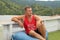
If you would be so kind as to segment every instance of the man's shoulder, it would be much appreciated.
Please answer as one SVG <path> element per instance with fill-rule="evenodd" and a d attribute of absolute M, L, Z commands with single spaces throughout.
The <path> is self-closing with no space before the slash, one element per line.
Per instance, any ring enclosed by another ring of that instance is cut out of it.
<path fill-rule="evenodd" d="M 42 20 L 41 16 L 37 15 L 34 15 L 35 19 L 38 20 Z"/>

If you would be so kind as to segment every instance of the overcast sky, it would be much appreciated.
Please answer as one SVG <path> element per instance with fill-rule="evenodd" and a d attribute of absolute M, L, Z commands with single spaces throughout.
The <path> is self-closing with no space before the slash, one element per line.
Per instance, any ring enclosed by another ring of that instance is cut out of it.
<path fill-rule="evenodd" d="M 34 0 L 37 1 L 60 1 L 60 0 Z"/>

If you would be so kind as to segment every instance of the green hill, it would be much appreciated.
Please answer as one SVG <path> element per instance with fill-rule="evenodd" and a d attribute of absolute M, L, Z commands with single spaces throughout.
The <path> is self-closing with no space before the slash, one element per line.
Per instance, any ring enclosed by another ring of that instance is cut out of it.
<path fill-rule="evenodd" d="M 16 3 L 19 4 L 26 5 L 30 5 L 35 4 L 35 3 L 40 5 L 43 6 L 50 6 L 54 8 L 59 7 L 60 7 L 60 1 L 41 1 L 29 0 L 11 0 L 11 1 Z"/>
<path fill-rule="evenodd" d="M 21 6 L 15 3 L 10 1 L 11 0 L 0 0 L 0 15 L 8 15 L 11 14 L 9 15 L 14 14 L 16 15 L 17 14 L 22 14 L 22 4 Z"/>
<path fill-rule="evenodd" d="M 49 14 L 49 16 L 54 15 L 60 15 L 60 6 L 58 3 L 60 2 L 41 2 L 31 1 L 27 0 L 29 1 L 25 0 L 27 1 L 21 0 L 0 0 L 0 15 L 20 15 L 24 13 L 24 10 L 23 10 L 25 6 L 29 5 L 30 6 L 34 9 L 33 10 L 34 14 L 40 15 L 44 15 L 48 16 Z M 55 3 L 54 4 L 54 5 L 51 4 Z M 58 4 L 59 6 L 57 6 Z M 51 6 L 50 7 L 50 5 L 51 5 Z"/>

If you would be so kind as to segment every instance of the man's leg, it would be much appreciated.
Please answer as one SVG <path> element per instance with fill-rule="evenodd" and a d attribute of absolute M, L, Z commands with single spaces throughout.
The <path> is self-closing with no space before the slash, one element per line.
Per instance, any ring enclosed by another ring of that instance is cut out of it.
<path fill-rule="evenodd" d="M 29 32 L 29 36 L 30 35 L 39 39 L 40 40 L 45 40 L 41 35 L 32 30 Z"/>
<path fill-rule="evenodd" d="M 43 23 L 41 22 L 39 26 L 38 24 L 38 30 L 46 40 L 46 29 Z"/>

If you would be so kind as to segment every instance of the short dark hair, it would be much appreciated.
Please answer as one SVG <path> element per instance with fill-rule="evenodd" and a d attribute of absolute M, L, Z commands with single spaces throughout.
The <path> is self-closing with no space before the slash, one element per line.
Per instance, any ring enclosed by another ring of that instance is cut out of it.
<path fill-rule="evenodd" d="M 27 9 L 32 7 L 28 6 L 24 8 L 26 9 L 24 10 L 28 10 Z"/>

